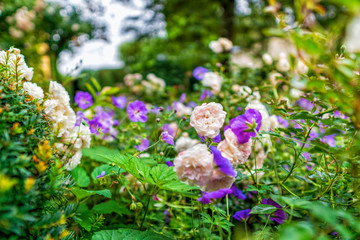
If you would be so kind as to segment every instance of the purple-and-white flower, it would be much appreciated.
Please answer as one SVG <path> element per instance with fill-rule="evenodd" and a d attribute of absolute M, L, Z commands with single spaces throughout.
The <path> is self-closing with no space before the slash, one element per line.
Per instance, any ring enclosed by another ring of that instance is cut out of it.
<path fill-rule="evenodd" d="M 193 77 L 198 80 L 200 81 L 201 80 L 204 78 L 204 74 L 208 72 L 209 72 L 209 70 L 201 66 L 198 67 L 193 70 Z"/>
<path fill-rule="evenodd" d="M 93 102 L 93 99 L 90 93 L 81 91 L 80 91 L 76 93 L 75 98 L 75 103 L 78 104 L 79 107 L 83 109 L 87 109 L 88 107 L 92 106 Z"/>
<path fill-rule="evenodd" d="M 127 112 L 129 119 L 133 122 L 146 122 L 148 118 L 147 115 L 148 111 L 145 104 L 141 101 L 137 100 L 135 101 L 130 103 L 127 108 Z"/>
<path fill-rule="evenodd" d="M 262 117 L 260 112 L 254 109 L 247 109 L 244 114 L 230 120 L 229 126 L 233 132 L 237 137 L 239 143 L 242 144 L 248 142 L 251 137 L 255 137 L 261 126 Z"/>
<path fill-rule="evenodd" d="M 126 107 L 127 99 L 125 96 L 121 96 L 117 97 L 112 96 L 112 101 L 115 107 L 117 107 L 121 109 L 124 109 Z"/>
<path fill-rule="evenodd" d="M 166 131 L 165 131 L 163 132 L 162 132 L 161 136 L 161 140 L 171 145 L 174 145 L 174 141 L 173 136 Z"/>
<path fill-rule="evenodd" d="M 142 138 L 141 141 L 141 143 L 139 145 L 135 146 L 136 149 L 140 151 L 144 151 L 145 150 L 149 147 L 150 143 L 148 139 L 146 139 Z"/>

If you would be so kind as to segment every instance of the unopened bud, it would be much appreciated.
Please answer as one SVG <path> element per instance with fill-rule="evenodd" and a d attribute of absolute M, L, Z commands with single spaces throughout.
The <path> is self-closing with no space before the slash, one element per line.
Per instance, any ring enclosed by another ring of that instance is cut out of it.
<path fill-rule="evenodd" d="M 164 108 L 163 107 L 159 107 L 159 111 L 162 112 L 164 111 Z"/>
<path fill-rule="evenodd" d="M 137 206 L 133 201 L 132 204 L 130 206 L 130 210 L 134 210 L 132 211 L 136 210 Z"/>
<path fill-rule="evenodd" d="M 183 121 L 186 121 L 188 119 L 185 117 L 186 116 L 182 117 Z"/>
<path fill-rule="evenodd" d="M 139 210 L 143 208 L 143 204 L 141 202 L 137 202 L 139 203 L 136 203 L 136 205 Z"/>
<path fill-rule="evenodd" d="M 163 156 L 165 154 L 162 152 L 160 152 L 160 156 Z"/>
<path fill-rule="evenodd" d="M 160 122 L 160 118 L 156 118 L 156 121 L 159 122 Z"/>

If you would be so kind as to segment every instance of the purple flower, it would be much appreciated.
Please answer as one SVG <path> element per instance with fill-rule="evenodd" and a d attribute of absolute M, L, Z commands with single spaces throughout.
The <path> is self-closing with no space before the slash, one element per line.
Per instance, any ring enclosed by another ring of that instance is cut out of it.
<path fill-rule="evenodd" d="M 251 137 L 255 137 L 261 126 L 262 117 L 260 112 L 254 109 L 247 109 L 244 114 L 232 119 L 231 119 L 229 124 L 231 129 L 237 137 L 239 143 L 242 144 L 248 142 Z"/>
<path fill-rule="evenodd" d="M 94 118 L 89 122 L 90 126 L 90 130 L 93 126 L 93 128 L 101 128 L 101 131 L 104 133 L 108 133 L 113 125 L 113 120 L 111 114 L 107 112 L 103 111 L 97 111 L 97 112 Z"/>
<path fill-rule="evenodd" d="M 193 77 L 198 80 L 202 80 L 204 76 L 205 73 L 209 72 L 209 70 L 201 66 L 198 67 L 193 70 Z"/>
<path fill-rule="evenodd" d="M 327 144 L 331 147 L 335 147 L 336 145 L 335 136 L 338 134 L 332 134 L 330 135 L 324 136 L 320 141 Z"/>
<path fill-rule="evenodd" d="M 244 209 L 246 210 L 237 211 L 233 216 L 233 218 L 237 219 L 239 221 L 243 220 L 246 221 L 250 216 L 251 209 Z"/>
<path fill-rule="evenodd" d="M 219 199 L 224 197 L 228 194 L 231 194 L 232 192 L 232 190 L 230 189 L 228 189 L 224 188 L 226 189 L 221 189 L 217 191 L 206 193 L 208 192 L 203 192 L 203 193 L 202 197 L 197 200 L 205 204 L 208 204 L 212 202 L 212 199 Z"/>
<path fill-rule="evenodd" d="M 88 107 L 92 106 L 93 102 L 93 99 L 90 93 L 81 91 L 80 91 L 76 93 L 75 97 L 75 101 L 78 105 L 79 107 L 83 109 L 87 109 Z"/>
<path fill-rule="evenodd" d="M 136 149 L 140 151 L 144 151 L 145 150 L 149 147 L 150 143 L 148 139 L 143 139 L 142 137 L 141 142 L 139 145 L 135 146 Z"/>
<path fill-rule="evenodd" d="M 236 172 L 232 166 L 230 161 L 226 158 L 222 156 L 220 151 L 214 146 L 211 146 L 210 149 L 214 156 L 214 161 L 215 163 L 219 168 L 222 172 L 230 176 L 235 177 L 237 173 Z"/>
<path fill-rule="evenodd" d="M 271 221 L 274 221 L 280 224 L 284 223 L 285 219 L 287 219 L 287 214 L 282 210 L 282 206 L 277 203 L 271 199 L 264 199 L 266 198 L 262 199 L 262 204 L 271 205 L 276 207 L 277 209 L 272 215 L 270 218 Z"/>
<path fill-rule="evenodd" d="M 174 142 L 172 134 L 171 136 L 167 131 L 163 131 L 165 132 L 162 132 L 161 136 L 161 140 L 171 145 L 174 145 Z"/>
<path fill-rule="evenodd" d="M 239 199 L 244 200 L 246 199 L 246 195 L 244 194 L 243 193 L 240 189 L 236 188 L 235 184 L 233 184 L 231 188 L 232 192 L 232 193 L 235 197 Z"/>
<path fill-rule="evenodd" d="M 102 171 L 101 174 L 96 177 L 98 179 L 103 178 L 105 175 L 106 174 L 105 171 Z"/>
<path fill-rule="evenodd" d="M 151 112 L 157 115 L 161 113 L 160 110 L 160 108 L 156 106 L 153 106 L 153 109 L 150 110 Z"/>
<path fill-rule="evenodd" d="M 163 212 L 166 224 L 169 224 L 170 221 L 169 210 L 167 209 Z"/>
<path fill-rule="evenodd" d="M 183 93 L 180 97 L 180 98 L 179 102 L 181 103 L 185 103 L 184 102 L 186 99 L 186 93 Z"/>
<path fill-rule="evenodd" d="M 127 99 L 125 96 L 121 96 L 117 97 L 112 96 L 112 101 L 115 107 L 117 107 L 121 109 L 124 109 L 126 107 Z"/>
<path fill-rule="evenodd" d="M 314 168 L 315 164 L 316 163 L 311 162 L 310 160 L 308 163 L 307 161 L 306 168 L 309 172 L 310 171 Z"/>
<path fill-rule="evenodd" d="M 148 111 L 144 103 L 138 100 L 135 101 L 130 103 L 127 108 L 127 112 L 129 119 L 133 122 L 146 122 L 148 117 L 147 116 Z"/>
<path fill-rule="evenodd" d="M 207 90 L 203 90 L 201 95 L 199 99 L 199 101 L 203 101 L 206 97 L 210 97 L 209 98 L 214 95 L 213 94 L 210 90 L 205 89 Z"/>
<path fill-rule="evenodd" d="M 213 140 L 215 143 L 219 143 L 221 140 L 221 135 L 219 132 L 219 136 L 218 134 L 214 139 L 213 137 Z"/>
<path fill-rule="evenodd" d="M 165 162 L 168 167 L 174 166 L 173 162 L 171 161 L 167 161 Z"/>
<path fill-rule="evenodd" d="M 188 107 L 195 108 L 197 105 L 198 104 L 193 101 L 190 101 L 187 105 Z"/>
<path fill-rule="evenodd" d="M 302 154 L 304 158 L 308 161 L 309 161 L 311 156 L 310 155 L 308 152 L 303 152 Z"/>
<path fill-rule="evenodd" d="M 99 133 L 99 128 L 101 128 L 101 124 L 95 119 L 93 119 L 89 121 L 89 125 L 90 131 L 92 134 L 98 135 Z"/>
<path fill-rule="evenodd" d="M 165 131 L 169 133 L 167 134 L 169 134 L 174 137 L 175 136 L 175 132 L 173 128 L 168 124 L 164 124 L 163 128 L 162 126 L 161 129 L 164 133 Z"/>
<path fill-rule="evenodd" d="M 297 104 L 305 110 L 308 111 L 312 110 L 312 109 L 314 106 L 314 104 L 310 101 L 304 98 L 300 98 L 297 103 Z"/>
<path fill-rule="evenodd" d="M 280 116 L 277 116 L 277 119 L 280 125 L 281 124 L 284 128 L 288 128 L 289 126 L 289 122 Z"/>
<path fill-rule="evenodd" d="M 76 121 L 75 126 L 80 126 L 80 124 L 81 124 L 83 120 L 87 123 L 89 123 L 89 120 L 87 119 L 82 111 L 77 111 L 76 114 Z"/>

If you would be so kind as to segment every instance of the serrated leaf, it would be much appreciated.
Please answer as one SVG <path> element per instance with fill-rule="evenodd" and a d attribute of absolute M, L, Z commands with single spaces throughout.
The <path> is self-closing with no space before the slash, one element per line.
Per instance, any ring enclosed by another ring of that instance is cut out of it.
<path fill-rule="evenodd" d="M 258 205 L 252 208 L 250 214 L 270 214 L 276 211 L 278 209 L 274 206 L 265 204 L 260 204 L 262 205 Z"/>

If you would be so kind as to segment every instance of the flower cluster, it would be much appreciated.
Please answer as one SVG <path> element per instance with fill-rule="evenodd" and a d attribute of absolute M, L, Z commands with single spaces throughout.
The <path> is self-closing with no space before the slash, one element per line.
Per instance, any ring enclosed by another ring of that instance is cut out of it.
<path fill-rule="evenodd" d="M 222 189 L 226 189 L 231 187 L 235 181 L 236 173 L 234 169 L 238 164 L 243 164 L 248 158 L 251 152 L 252 141 L 249 137 L 255 137 L 261 126 L 261 122 L 262 118 L 260 112 L 254 109 L 249 109 L 242 115 L 230 120 L 230 125 L 225 127 L 225 140 L 221 141 L 217 147 L 211 145 L 208 150 L 207 144 L 198 144 L 192 147 L 188 148 L 189 145 L 193 144 L 192 140 L 183 138 L 178 140 L 187 144 L 174 160 L 174 169 L 180 180 L 192 184 L 196 184 L 202 189 L 208 192 L 213 192 Z M 207 104 L 205 103 L 200 106 L 195 107 L 190 118 L 190 125 L 195 129 L 204 142 L 209 137 L 213 143 L 219 142 L 221 139 L 220 131 L 225 121 L 226 113 L 223 109 L 222 104 L 212 102 Z"/>
<path fill-rule="evenodd" d="M 215 41 L 211 41 L 209 44 L 210 49 L 215 53 L 221 53 L 230 51 L 233 46 L 233 44 L 229 39 L 225 38 L 219 38 L 219 39 Z"/>
<path fill-rule="evenodd" d="M 0 64 L 4 66 L 7 70 L 5 72 L 11 75 L 15 76 L 14 82 L 18 83 L 20 81 L 24 79 L 28 81 L 31 81 L 33 77 L 33 69 L 32 67 L 28 67 L 25 61 L 25 57 L 21 54 L 20 55 L 20 50 L 16 48 L 10 48 L 10 49 L 6 51 L 2 50 L 0 52 Z"/>
<path fill-rule="evenodd" d="M 76 127 L 76 115 L 70 105 L 70 98 L 65 88 L 60 84 L 54 81 L 50 81 L 49 93 L 48 98 L 44 103 L 45 113 L 52 119 L 55 132 L 60 139 L 59 143 L 56 144 L 57 148 L 64 154 L 63 160 L 69 159 L 65 166 L 69 170 L 75 168 L 80 162 L 82 155 L 81 149 L 90 147 L 91 138 L 89 126 L 81 123 L 81 121 Z"/>

